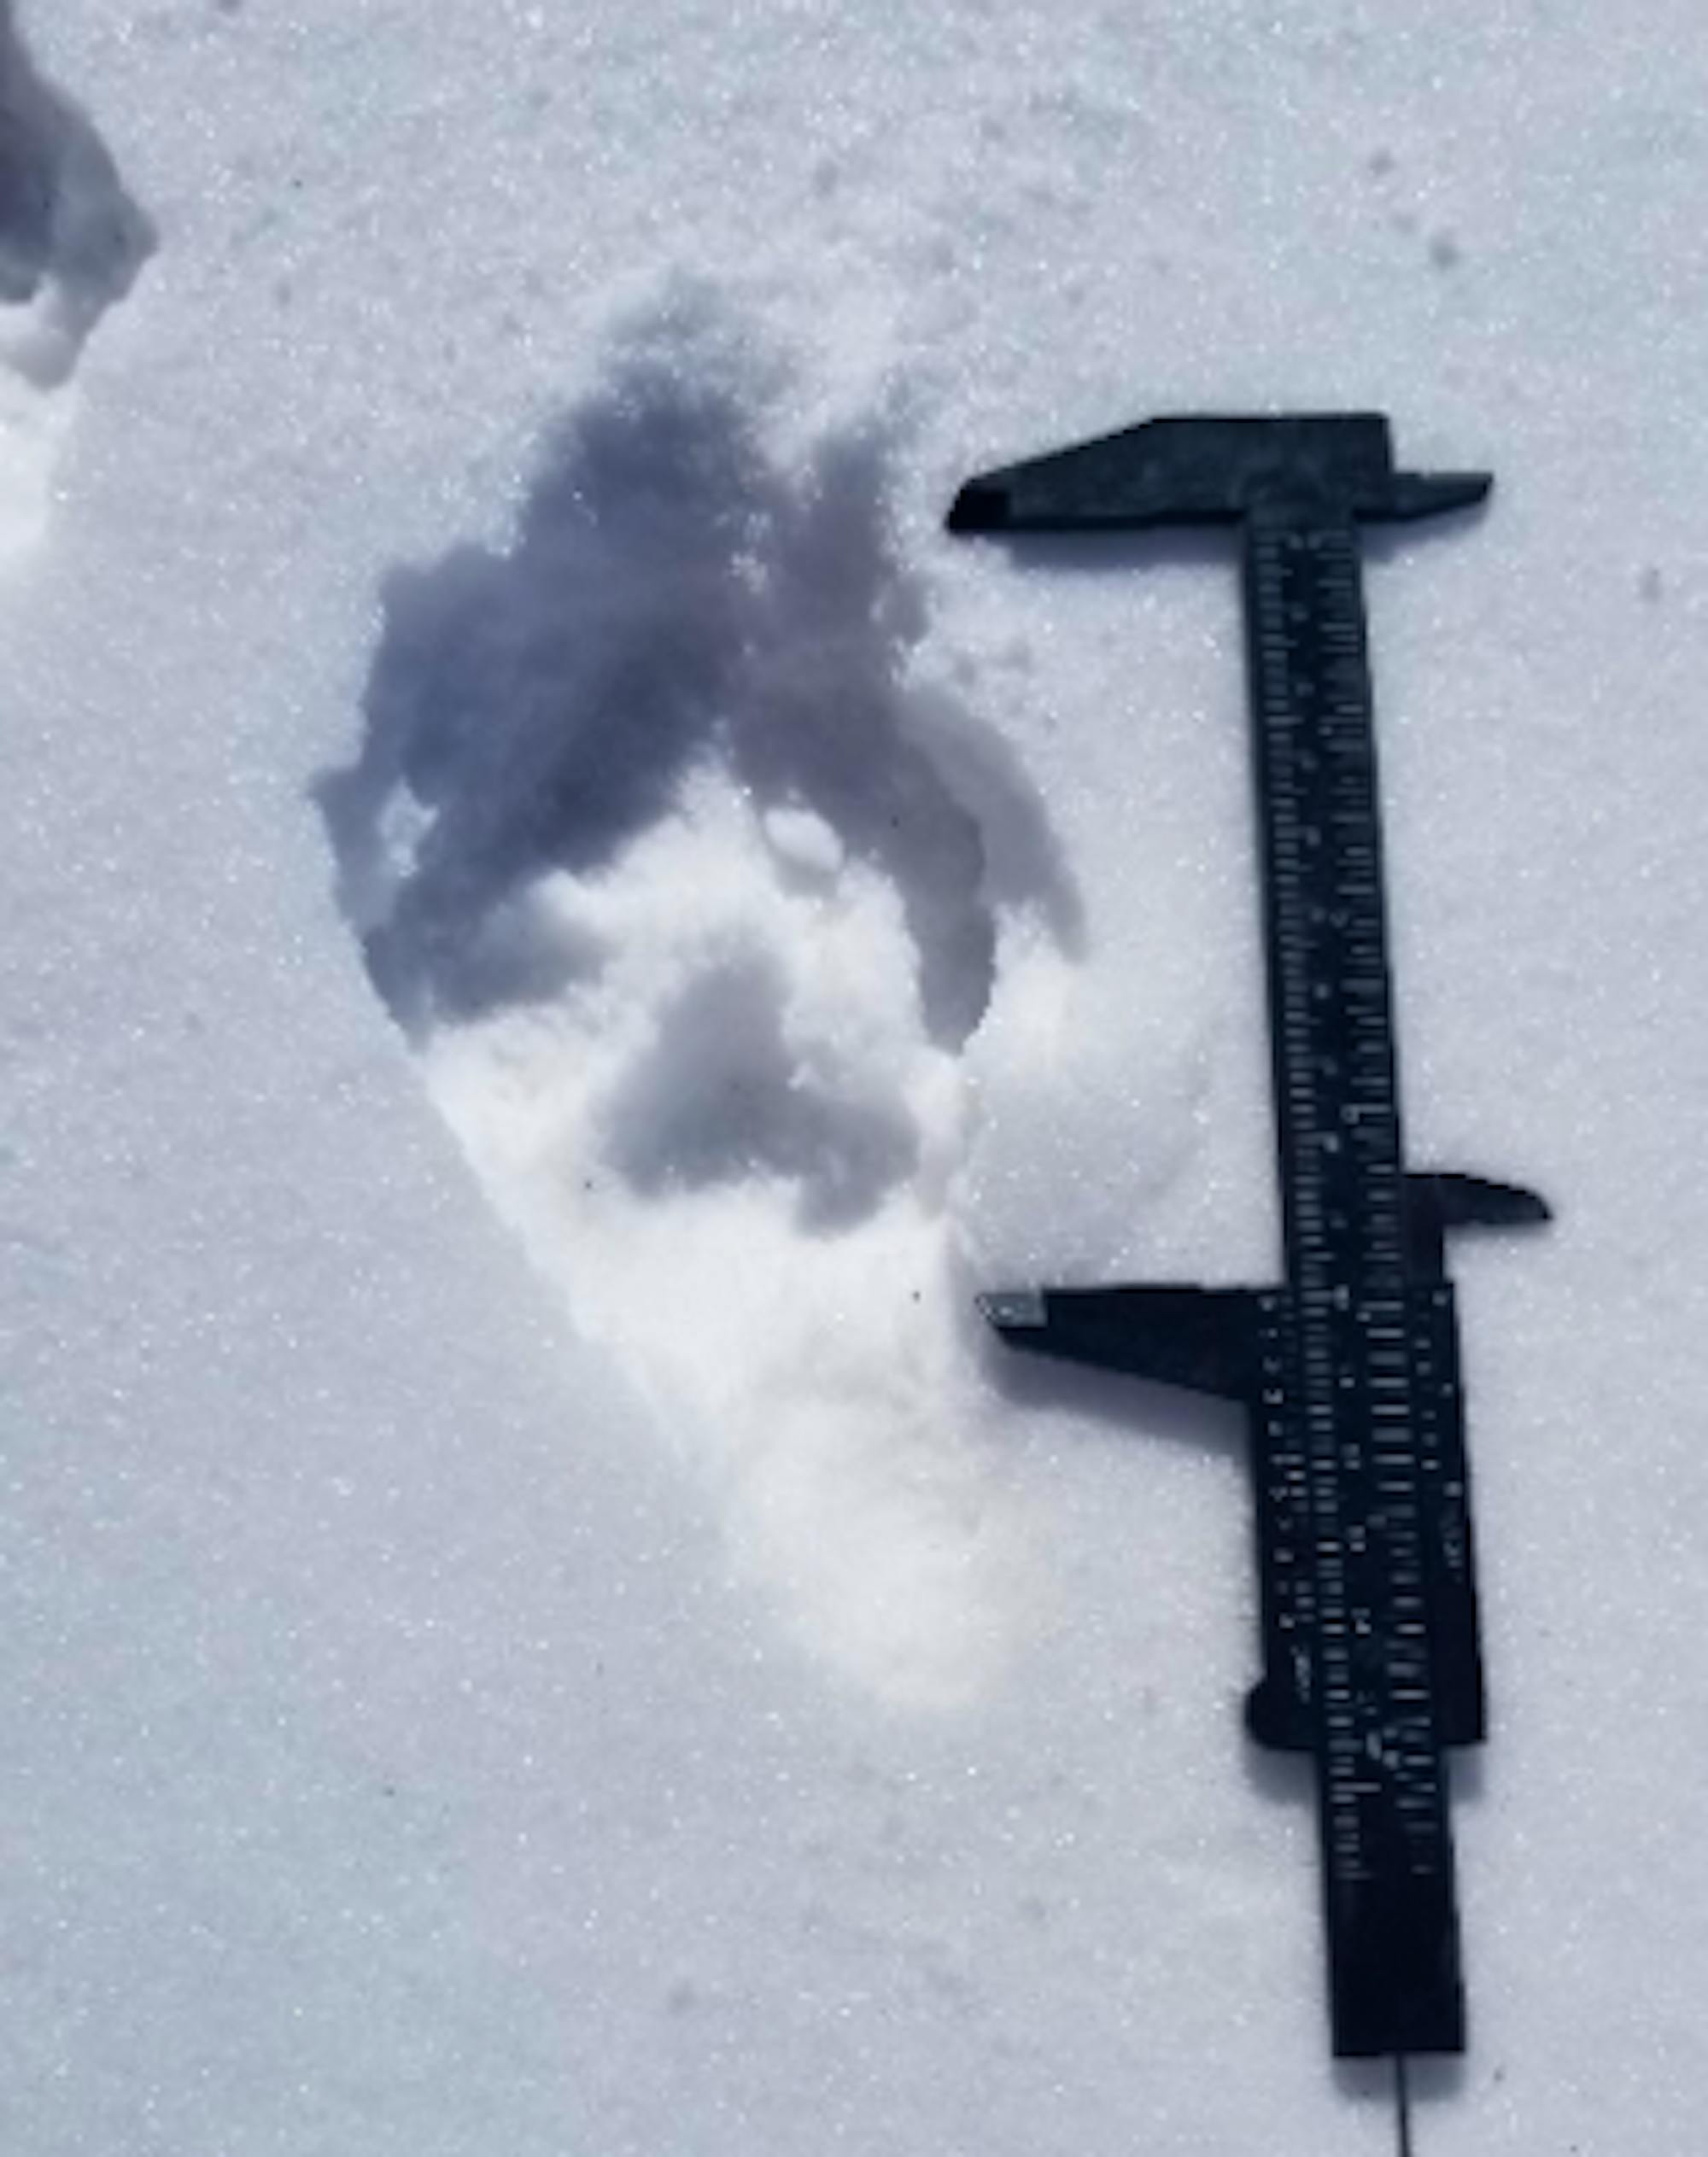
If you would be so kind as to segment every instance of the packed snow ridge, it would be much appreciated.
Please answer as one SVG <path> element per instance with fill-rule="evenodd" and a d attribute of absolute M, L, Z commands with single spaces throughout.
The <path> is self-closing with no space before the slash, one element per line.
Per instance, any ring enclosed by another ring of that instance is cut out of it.
<path fill-rule="evenodd" d="M 577 1325 L 615 1351 L 678 1444 L 716 1477 L 741 1564 L 835 1667 L 894 1698 L 952 1702 L 979 1688 L 1021 1595 L 1018 1542 L 984 1476 L 975 1434 L 986 1392 L 963 1278 L 956 1186 L 975 1125 L 980 1047 L 993 1004 L 1072 958 L 1078 902 L 1037 798 L 1003 739 L 912 667 L 927 613 L 922 582 L 900 562 L 887 500 L 903 427 L 892 415 L 816 420 L 794 369 L 712 292 L 678 287 L 625 327 L 547 447 L 507 549 L 464 548 L 389 582 L 359 757 L 319 790 L 348 913 L 375 985 L 419 1055 L 430 1090 L 498 1206 L 564 1294 Z"/>

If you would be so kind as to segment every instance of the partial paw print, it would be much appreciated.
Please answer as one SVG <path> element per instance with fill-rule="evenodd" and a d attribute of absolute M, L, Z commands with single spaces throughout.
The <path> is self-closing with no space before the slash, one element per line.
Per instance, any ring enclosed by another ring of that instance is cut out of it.
<path fill-rule="evenodd" d="M 357 760 L 320 785 L 344 901 L 374 982 L 418 1053 L 429 1086 L 498 1206 L 564 1294 L 578 1326 L 614 1349 L 671 1433 L 724 1494 L 733 1549 L 831 1663 L 889 1695 L 929 1702 L 965 1697 L 996 1656 L 1019 1575 L 1016 1543 L 971 1441 L 980 1395 L 958 1253 L 956 1187 L 974 1114 L 968 1054 L 1000 990 L 1004 936 L 1067 951 L 1078 934 L 1077 900 L 1038 801 L 997 734 L 913 674 L 926 598 L 898 556 L 886 510 L 897 432 L 888 419 L 815 427 L 792 415 L 790 373 L 713 293 L 682 289 L 630 328 L 553 441 L 505 552 L 467 549 L 390 582 Z"/>
<path fill-rule="evenodd" d="M 39 534 L 56 449 L 66 420 L 64 396 L 87 340 L 108 309 L 125 297 L 155 244 L 154 228 L 128 193 L 98 132 L 71 99 L 38 74 L 20 38 L 8 0 L 0 0 L 0 557 L 20 551 Z"/>

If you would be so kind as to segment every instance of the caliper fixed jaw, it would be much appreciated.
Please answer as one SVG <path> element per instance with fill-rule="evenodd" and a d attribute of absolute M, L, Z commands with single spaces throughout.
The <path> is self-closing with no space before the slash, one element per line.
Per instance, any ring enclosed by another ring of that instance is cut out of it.
<path fill-rule="evenodd" d="M 1261 417 L 1168 417 L 1156 418 L 1075 447 L 991 471 L 963 484 L 948 515 L 947 529 L 956 534 L 1139 530 L 1163 526 L 1237 523 L 1268 503 L 1320 508 L 1325 515 L 1369 521 L 1407 521 L 1476 506 L 1487 496 L 1493 481 L 1487 473 L 1413 474 L 1395 471 L 1389 420 L 1378 412 Z"/>

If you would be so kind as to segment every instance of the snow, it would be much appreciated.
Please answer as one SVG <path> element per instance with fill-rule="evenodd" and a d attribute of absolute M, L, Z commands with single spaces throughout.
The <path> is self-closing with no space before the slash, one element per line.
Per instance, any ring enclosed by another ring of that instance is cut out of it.
<path fill-rule="evenodd" d="M 1708 1973 L 1694 1799 L 1708 1716 L 1708 1461 L 1696 1428 L 1708 1226 L 1703 911 L 1705 552 L 1693 453 L 1708 333 L 1701 220 L 1708 31 L 1692 9 L 1351 0 L 852 13 L 783 0 L 581 9 L 59 0 L 0 36 L 0 599 L 8 914 L 0 942 L 5 1451 L 0 2143 L 22 2153 L 517 2153 L 1362 2150 L 1386 2146 L 1385 2085 L 1326 2062 L 1312 1817 L 1297 1779 L 1243 1745 L 1254 1599 L 1237 1426 L 1159 1393 L 1004 1365 L 976 1331 L 973 1291 L 1035 1281 L 1267 1277 L 1276 1244 L 1236 593 L 1220 544 L 998 547 L 945 539 L 941 512 L 968 472 L 1168 409 L 1383 407 L 1411 465 L 1496 469 L 1486 517 L 1372 545 L 1370 582 L 1412 1152 L 1547 1190 L 1557 1227 L 1459 1250 L 1495 1730 L 1456 1804 L 1474 2050 L 1419 2077 L 1423 2150 L 1689 2148 L 1708 2071 L 1693 2019 Z"/>

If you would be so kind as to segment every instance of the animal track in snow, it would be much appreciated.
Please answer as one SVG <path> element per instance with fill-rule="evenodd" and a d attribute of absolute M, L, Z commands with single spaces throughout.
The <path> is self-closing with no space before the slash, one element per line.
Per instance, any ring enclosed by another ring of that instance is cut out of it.
<path fill-rule="evenodd" d="M 629 327 L 550 446 L 506 551 L 464 550 L 389 581 L 358 758 L 319 786 L 345 903 L 376 985 L 420 1055 L 430 1087 L 499 1207 L 564 1294 L 580 1326 L 613 1348 L 687 1452 L 708 1465 L 725 1494 L 733 1546 L 832 1663 L 894 1698 L 950 1700 L 974 1687 L 1001 1636 L 1018 1559 L 971 1439 L 980 1400 L 958 1259 L 955 1187 L 972 1119 L 968 1047 L 1001 987 L 1005 939 L 1059 954 L 1077 934 L 1077 903 L 1037 799 L 999 737 L 914 675 L 923 590 L 898 559 L 886 508 L 897 423 L 804 418 L 798 380 L 711 293 L 684 287 Z"/>
<path fill-rule="evenodd" d="M 98 132 L 70 99 L 40 77 L 18 38 L 9 0 L 0 0 L 0 559 L 20 551 L 38 536 L 44 518 L 54 459 L 67 419 L 67 390 L 87 339 L 108 308 L 124 297 L 155 243 L 150 221 L 127 193 Z"/>

